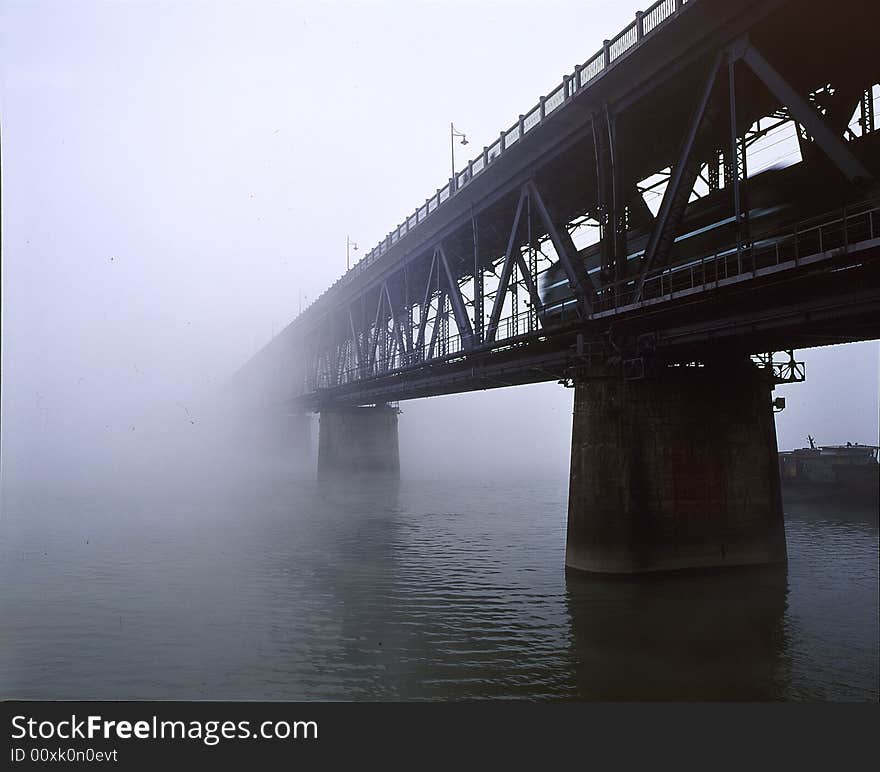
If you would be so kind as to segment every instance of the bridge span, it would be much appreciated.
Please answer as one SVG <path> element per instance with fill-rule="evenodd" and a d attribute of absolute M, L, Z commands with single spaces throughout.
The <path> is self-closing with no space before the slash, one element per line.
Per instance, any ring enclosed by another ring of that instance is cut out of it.
<path fill-rule="evenodd" d="M 880 108 L 880 64 L 875 44 L 880 18 L 872 1 L 659 0 L 554 86 L 409 214 L 378 244 L 240 370 L 235 385 L 263 413 L 288 422 L 307 412 L 320 412 L 319 475 L 398 474 L 397 410 L 388 403 L 434 395 L 554 380 L 575 389 L 566 563 L 569 568 L 618 573 L 778 562 L 786 560 L 771 394 L 774 382 L 797 367 L 773 366 L 773 352 L 880 337 L 880 138 L 874 112 Z"/>

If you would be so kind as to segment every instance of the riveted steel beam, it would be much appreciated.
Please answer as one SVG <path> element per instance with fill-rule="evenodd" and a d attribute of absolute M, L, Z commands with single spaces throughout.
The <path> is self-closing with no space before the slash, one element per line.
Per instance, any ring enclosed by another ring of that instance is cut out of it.
<path fill-rule="evenodd" d="M 485 336 L 486 341 L 494 341 L 497 333 L 497 329 L 515 258 L 515 253 L 518 249 L 516 242 L 526 194 L 525 188 L 520 193 L 509 236 L 500 278 Z"/>
<path fill-rule="evenodd" d="M 691 192 L 699 172 L 699 164 L 694 156 L 694 146 L 703 124 L 722 60 L 723 52 L 719 52 L 714 58 L 690 122 L 688 130 L 680 149 L 678 160 L 672 170 L 645 252 L 640 273 L 635 283 L 633 303 L 640 300 L 645 281 L 658 259 L 665 260 L 673 243 Z"/>
<path fill-rule="evenodd" d="M 855 157 L 841 137 L 835 134 L 822 117 L 808 101 L 804 99 L 768 61 L 754 45 L 747 45 L 742 53 L 742 59 L 773 94 L 789 111 L 792 117 L 801 124 L 849 182 L 853 183 L 873 180 L 872 175 L 862 163 Z"/>
<path fill-rule="evenodd" d="M 447 293 L 450 299 L 454 316 L 462 343 L 462 347 L 466 350 L 470 350 L 473 345 L 473 329 L 462 299 L 460 286 L 450 268 L 442 242 L 437 249 L 441 263 L 443 267 L 447 282 Z"/>

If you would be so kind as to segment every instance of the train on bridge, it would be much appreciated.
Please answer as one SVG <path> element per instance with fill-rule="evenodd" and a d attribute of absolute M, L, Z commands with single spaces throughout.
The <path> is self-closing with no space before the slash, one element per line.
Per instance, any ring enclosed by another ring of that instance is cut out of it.
<path fill-rule="evenodd" d="M 758 153 L 772 151 L 779 161 L 749 176 L 748 206 L 743 213 L 748 226 L 745 248 L 749 257 L 764 255 L 755 264 L 759 269 L 777 262 L 776 247 L 779 238 L 801 234 L 802 241 L 825 222 L 839 220 L 847 207 L 850 214 L 880 206 L 880 198 L 850 201 L 842 206 L 834 169 L 814 158 L 804 161 L 794 127 L 776 119 L 766 128 L 756 127 L 754 139 Z M 701 195 L 694 193 L 684 216 L 669 259 L 667 277 L 671 287 L 680 289 L 731 275 L 742 268 L 735 263 L 742 260 L 743 243 L 737 239 L 737 220 L 733 214 L 732 189 L 720 187 L 711 188 L 706 184 Z M 564 267 L 557 258 L 539 277 L 540 297 L 546 320 L 550 323 L 574 302 Z M 632 224 L 626 233 L 626 273 L 636 278 L 650 235 L 651 215 L 640 222 Z M 592 229 L 591 243 L 576 253 L 595 286 L 602 286 L 602 246 L 599 235 L 600 223 L 593 217 L 576 227 Z M 859 155 L 873 168 L 880 168 L 880 136 L 880 132 L 864 136 L 859 143 Z M 643 199 L 661 199 L 663 188 L 656 184 L 639 193 Z M 660 185 L 668 184 L 668 174 L 660 175 Z M 632 292 L 634 278 L 626 284 L 626 290 Z M 880 100 L 879 94 L 872 94 L 873 102 Z"/>

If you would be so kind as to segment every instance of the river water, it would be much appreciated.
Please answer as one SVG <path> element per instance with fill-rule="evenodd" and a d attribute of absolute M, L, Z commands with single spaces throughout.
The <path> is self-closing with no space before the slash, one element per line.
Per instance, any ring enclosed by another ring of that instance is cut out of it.
<path fill-rule="evenodd" d="M 363 700 L 497 698 L 562 699 L 877 700 L 880 654 L 878 611 L 878 525 L 876 508 L 811 501 L 786 501 L 788 567 L 636 581 L 565 575 L 564 562 L 567 479 L 512 475 L 507 479 L 402 480 L 399 485 L 322 485 L 277 463 L 235 472 L 206 463 L 198 470 L 167 467 L 154 475 L 102 475 L 37 484 L 9 483 L 4 487 L 0 559 L 0 694 L 5 698 Z"/>

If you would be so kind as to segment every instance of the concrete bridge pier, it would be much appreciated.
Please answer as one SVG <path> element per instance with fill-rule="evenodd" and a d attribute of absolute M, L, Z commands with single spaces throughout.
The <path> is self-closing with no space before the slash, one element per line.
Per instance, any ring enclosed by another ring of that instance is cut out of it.
<path fill-rule="evenodd" d="M 768 380 L 748 359 L 694 366 L 665 367 L 639 381 L 616 378 L 580 380 L 575 385 L 566 559 L 567 569 L 620 574 L 786 562 L 787 556 L 778 472 L 776 433 Z"/>
<path fill-rule="evenodd" d="M 379 405 L 374 407 L 339 407 L 322 410 L 320 414 L 318 454 L 318 478 L 325 479 L 361 476 L 399 478 L 398 409 L 387 405 Z"/>

